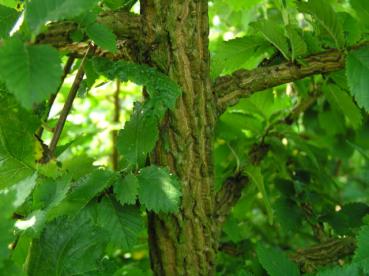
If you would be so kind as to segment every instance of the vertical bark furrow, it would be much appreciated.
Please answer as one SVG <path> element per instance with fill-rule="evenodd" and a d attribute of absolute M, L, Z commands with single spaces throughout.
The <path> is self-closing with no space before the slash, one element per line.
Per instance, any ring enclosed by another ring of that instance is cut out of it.
<path fill-rule="evenodd" d="M 153 270 L 156 275 L 209 275 L 213 274 L 216 247 L 212 214 L 214 195 L 213 189 L 212 138 L 215 119 L 215 99 L 211 92 L 209 73 L 208 28 L 207 1 L 201 0 L 175 0 L 171 1 L 163 0 L 141 0 L 144 39 L 143 44 L 152 45 L 147 53 L 143 53 L 145 62 L 160 69 L 178 83 L 182 89 L 182 95 L 178 101 L 175 111 L 169 112 L 168 116 L 167 127 L 161 127 L 161 137 L 168 137 L 169 153 L 163 143 L 158 143 L 151 160 L 157 164 L 170 166 L 171 170 L 178 175 L 182 182 L 182 191 L 183 195 L 181 211 L 175 215 L 163 215 L 149 214 L 149 222 L 150 250 Z"/>

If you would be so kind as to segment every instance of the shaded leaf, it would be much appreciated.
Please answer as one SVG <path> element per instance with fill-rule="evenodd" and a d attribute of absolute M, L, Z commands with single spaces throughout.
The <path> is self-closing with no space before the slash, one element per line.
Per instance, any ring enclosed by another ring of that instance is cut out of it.
<path fill-rule="evenodd" d="M 287 255 L 281 250 L 277 248 L 268 247 L 258 244 L 256 248 L 257 258 L 258 256 L 259 261 L 270 276 L 285 276 L 287 275 L 292 276 L 296 276 L 300 275 L 298 267 L 295 263 L 288 259 Z"/>
<path fill-rule="evenodd" d="M 131 249 L 133 245 L 135 245 L 138 236 L 143 229 L 143 221 L 141 217 L 139 208 L 135 206 L 124 206 L 120 205 L 117 201 L 111 198 L 109 199 L 105 198 L 96 206 L 97 210 L 97 225 L 106 230 L 109 235 L 112 246 L 119 248 L 123 250 L 127 250 Z"/>
<path fill-rule="evenodd" d="M 119 132 L 118 138 L 118 142 L 117 146 L 120 153 L 126 159 L 132 164 L 142 164 L 145 160 L 147 154 L 152 151 L 155 145 L 158 138 L 158 119 L 152 115 L 150 108 L 149 110 L 144 109 L 139 103 L 136 102 L 134 112 L 129 121 L 125 123 L 124 129 Z"/>
<path fill-rule="evenodd" d="M 27 262 L 27 275 L 33 276 L 46 275 L 58 275 L 62 276 L 73 275 L 84 275 L 98 270 L 98 261 L 102 259 L 107 237 L 106 233 L 100 228 L 95 226 L 90 218 L 84 215 L 79 215 L 74 219 L 67 217 L 61 217 L 55 220 L 46 227 L 39 239 L 34 239 L 31 246 L 30 251 L 29 258 Z"/>
<path fill-rule="evenodd" d="M 47 218 L 49 221 L 59 216 L 72 214 L 77 212 L 87 205 L 89 201 L 102 191 L 107 187 L 112 184 L 116 177 L 114 173 L 107 171 L 97 170 L 81 178 L 77 182 L 73 183 L 70 189 L 66 195 L 61 201 L 48 211 Z"/>
<path fill-rule="evenodd" d="M 362 227 L 358 234 L 356 238 L 357 243 L 357 247 L 353 260 L 354 263 L 358 263 L 363 269 L 365 273 L 369 273 L 369 226 L 367 225 Z"/>
<path fill-rule="evenodd" d="M 352 94 L 355 98 L 359 106 L 364 108 L 369 112 L 369 78 L 367 77 L 369 74 L 369 47 L 363 47 L 365 48 L 358 49 L 351 52 L 348 54 L 346 62 L 346 74 L 348 79 L 348 83 Z"/>
<path fill-rule="evenodd" d="M 342 111 L 345 116 L 349 119 L 352 124 L 354 128 L 359 128 L 362 124 L 362 116 L 359 108 L 355 104 L 350 96 L 344 91 L 337 86 L 333 85 L 325 85 L 322 89 L 325 93 L 327 99 L 331 105 L 338 109 Z"/>
<path fill-rule="evenodd" d="M 139 185 L 137 177 L 131 174 L 126 176 L 125 175 L 124 179 L 119 178 L 114 184 L 114 192 L 116 196 L 116 197 L 122 205 L 127 204 L 135 204 L 137 198 Z"/>
<path fill-rule="evenodd" d="M 0 32 L 0 38 L 7 38 L 9 35 L 9 33 L 12 29 L 19 15 L 19 14 L 16 10 L 0 5 L 0 27 L 1 25 Z"/>
<path fill-rule="evenodd" d="M 299 2 L 297 3 L 299 11 L 310 14 L 318 23 L 329 35 L 333 40 L 337 48 L 341 48 L 344 44 L 344 33 L 339 21 L 335 12 L 327 0 L 310 0 L 307 2 Z"/>
<path fill-rule="evenodd" d="M 248 165 L 246 169 L 246 172 L 250 179 L 256 186 L 263 197 L 263 201 L 268 215 L 268 220 L 270 224 L 273 224 L 273 210 L 272 210 L 270 202 L 269 197 L 266 192 L 265 188 L 263 175 L 261 173 L 261 168 L 252 165 Z"/>
<path fill-rule="evenodd" d="M 42 25 L 49 21 L 53 21 L 63 19 L 67 19 L 75 17 L 91 9 L 97 4 L 98 0 L 81 0 L 77 1 L 73 0 L 33 0 L 27 4 L 25 14 L 25 18 L 30 28 L 34 34 L 38 33 Z"/>

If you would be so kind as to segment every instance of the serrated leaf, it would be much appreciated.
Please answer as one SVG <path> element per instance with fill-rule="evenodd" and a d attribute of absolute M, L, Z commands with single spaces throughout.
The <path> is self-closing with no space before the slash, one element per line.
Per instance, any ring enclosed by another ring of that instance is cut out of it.
<path fill-rule="evenodd" d="M 270 276 L 298 276 L 300 275 L 298 267 L 295 263 L 288 259 L 287 255 L 281 250 L 277 248 L 269 247 L 264 246 L 259 243 L 256 248 L 257 257 L 265 270 L 267 271 Z"/>
<path fill-rule="evenodd" d="M 105 188 L 112 184 L 116 177 L 114 173 L 107 171 L 97 170 L 93 172 L 79 179 L 79 180 L 72 184 L 71 188 L 63 200 L 48 211 L 47 220 L 49 221 L 59 216 L 71 214 L 77 212 L 87 205 L 90 200 L 98 194 Z"/>
<path fill-rule="evenodd" d="M 291 58 L 291 54 L 289 49 L 287 37 L 284 36 L 284 33 L 282 28 L 278 23 L 271 20 L 259 20 L 261 21 L 254 22 L 249 25 L 251 26 L 261 33 L 265 38 L 267 40 L 271 43 L 281 52 L 284 57 L 288 60 Z"/>
<path fill-rule="evenodd" d="M 152 151 L 155 145 L 158 138 L 158 122 L 157 118 L 152 115 L 150 110 L 144 110 L 142 106 L 138 103 L 136 103 L 133 113 L 129 121 L 125 123 L 124 129 L 119 132 L 117 146 L 120 153 L 126 159 L 132 164 L 138 164 L 143 163 L 145 158 L 148 153 Z"/>
<path fill-rule="evenodd" d="M 104 49 L 114 53 L 115 51 L 116 53 L 116 36 L 110 29 L 103 25 L 98 23 L 93 23 L 95 24 L 90 25 L 86 28 L 86 32 L 89 37 L 90 38 L 99 46 Z"/>
<path fill-rule="evenodd" d="M 30 113 L 26 111 L 18 105 L 11 95 L 0 96 L 0 150 L 0 189 L 11 186 L 32 175 L 35 170 L 35 154 L 37 146 L 37 142 L 33 135 L 38 125 L 38 120 Z"/>
<path fill-rule="evenodd" d="M 323 217 L 324 221 L 327 221 L 334 229 L 337 233 L 341 235 L 350 234 L 354 228 L 359 228 L 362 224 L 362 220 L 365 215 L 369 214 L 369 206 L 363 203 L 356 202 L 358 203 L 353 203 L 345 204 L 340 211 L 336 212 L 332 212 L 325 217 Z"/>
<path fill-rule="evenodd" d="M 265 188 L 263 175 L 261 173 L 261 168 L 249 164 L 246 170 L 247 175 L 249 176 L 251 181 L 255 184 L 259 191 L 262 195 L 264 204 L 267 212 L 269 224 L 273 224 L 273 211 L 270 202 L 269 197 L 266 192 Z"/>
<path fill-rule="evenodd" d="M 47 45 L 25 45 L 20 40 L 14 39 L 5 42 L 0 49 L 0 77 L 6 84 L 8 88 L 16 97 L 24 107 L 31 108 L 33 104 L 39 102 L 48 98 L 51 94 L 55 92 L 60 82 L 62 72 L 60 64 L 60 58 L 57 50 Z"/>
<path fill-rule="evenodd" d="M 341 110 L 343 113 L 349 120 L 352 124 L 355 129 L 359 128 L 362 124 L 362 116 L 360 110 L 353 101 L 352 97 L 350 96 L 344 91 L 337 86 L 331 84 L 329 85 L 325 85 L 322 89 L 325 94 L 327 99 L 331 105 L 337 109 Z"/>
<path fill-rule="evenodd" d="M 9 35 L 9 33 L 12 29 L 19 15 L 19 14 L 16 10 L 0 5 L 0 27 L 1 25 L 0 32 L 0 38 L 7 38 Z"/>
<path fill-rule="evenodd" d="M 31 2 L 27 3 L 25 13 L 25 19 L 33 33 L 36 34 L 40 31 L 40 27 L 49 21 L 53 21 L 63 19 L 69 19 L 77 16 L 93 8 L 97 4 L 98 0 L 81 0 L 77 1 L 73 0 L 32 0 Z"/>
<path fill-rule="evenodd" d="M 97 204 L 97 224 L 104 229 L 109 233 L 110 241 L 113 246 L 123 250 L 127 250 L 131 249 L 133 245 L 135 245 L 138 236 L 143 229 L 143 222 L 141 217 L 139 208 L 135 206 L 123 206 L 119 204 L 116 200 L 104 198 L 101 203 Z"/>
<path fill-rule="evenodd" d="M 100 228 L 95 226 L 91 219 L 87 216 L 83 215 L 79 215 L 73 219 L 68 217 L 61 217 L 55 220 L 46 227 L 39 239 L 34 239 L 31 246 L 28 260 L 26 265 L 27 275 L 33 276 L 46 275 L 58 275 L 62 276 L 73 275 L 84 275 L 98 270 L 98 262 L 103 256 L 105 246 L 107 237 L 106 233 Z"/>
<path fill-rule="evenodd" d="M 357 263 L 363 268 L 365 273 L 369 273 L 369 226 L 367 225 L 361 228 L 356 238 L 357 246 L 354 257 L 353 258 L 353 263 Z"/>
<path fill-rule="evenodd" d="M 309 2 L 298 2 L 297 5 L 300 12 L 307 13 L 313 16 L 313 17 L 318 23 L 329 35 L 333 40 L 337 48 L 341 48 L 344 44 L 344 34 L 343 29 L 338 20 L 335 12 L 329 3 L 325 0 L 309 0 Z"/>
<path fill-rule="evenodd" d="M 136 64 L 123 61 L 113 61 L 101 58 L 95 58 L 93 61 L 95 68 L 97 72 L 104 75 L 110 79 L 114 80 L 114 79 L 118 78 L 122 81 L 127 81 L 129 80 L 139 85 L 145 86 L 149 94 L 150 98 L 161 102 L 165 108 L 172 109 L 175 105 L 177 97 L 181 95 L 181 89 L 177 84 L 166 75 L 149 66 Z"/>
<path fill-rule="evenodd" d="M 369 78 L 367 77 L 369 74 L 369 47 L 365 47 L 360 49 L 355 50 L 349 53 L 346 60 L 346 73 L 351 93 L 355 98 L 359 106 L 365 108 L 366 111 L 369 111 Z"/>
<path fill-rule="evenodd" d="M 137 198 L 139 185 L 137 177 L 131 174 L 126 176 L 125 175 L 124 179 L 119 178 L 114 184 L 114 192 L 117 198 L 121 204 L 135 204 Z"/>
<path fill-rule="evenodd" d="M 156 212 L 164 212 L 168 213 L 177 211 L 179 207 L 181 194 L 179 181 L 176 176 L 170 173 L 168 169 L 159 167 L 152 165 L 152 166 L 141 169 L 139 174 L 137 177 L 139 181 L 139 199 L 141 203 L 145 205 L 147 209 Z"/>

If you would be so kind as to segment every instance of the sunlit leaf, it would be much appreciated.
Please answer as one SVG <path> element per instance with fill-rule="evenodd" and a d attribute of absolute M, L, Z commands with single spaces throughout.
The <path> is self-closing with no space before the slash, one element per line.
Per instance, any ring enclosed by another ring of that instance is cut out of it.
<path fill-rule="evenodd" d="M 139 184 L 139 196 L 140 202 L 144 204 L 147 209 L 157 212 L 174 212 L 178 210 L 181 196 L 180 185 L 179 181 L 176 176 L 172 174 L 165 168 L 163 168 L 152 165 L 153 166 L 142 168 L 138 176 Z"/>
<path fill-rule="evenodd" d="M 33 104 L 46 99 L 53 93 L 55 93 L 60 82 L 60 78 L 62 73 L 60 62 L 59 53 L 52 47 L 45 45 L 26 45 L 21 41 L 16 39 L 12 39 L 5 42 L 0 49 L 0 77 L 7 85 L 9 89 L 26 108 L 31 108 Z"/>

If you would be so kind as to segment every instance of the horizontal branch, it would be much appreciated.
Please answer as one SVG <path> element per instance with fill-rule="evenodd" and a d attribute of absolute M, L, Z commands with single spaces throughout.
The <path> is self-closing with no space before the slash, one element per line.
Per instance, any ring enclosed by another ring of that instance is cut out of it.
<path fill-rule="evenodd" d="M 334 72 L 343 68 L 345 64 L 345 54 L 339 50 L 330 50 L 312 55 L 306 58 L 299 64 L 291 62 L 285 62 L 278 65 L 257 68 L 253 70 L 246 70 L 242 69 L 235 72 L 231 75 L 223 76 L 216 79 L 213 87 L 214 91 L 218 98 L 218 107 L 221 112 L 225 110 L 228 106 L 236 104 L 240 98 L 246 97 L 255 92 L 263 90 L 287 83 L 302 79 L 306 77 L 318 74 Z"/>
<path fill-rule="evenodd" d="M 319 267 L 337 263 L 339 260 L 351 255 L 354 253 L 356 246 L 355 239 L 348 237 L 345 238 L 329 240 L 320 244 L 312 246 L 313 247 L 298 250 L 292 254 L 290 254 L 290 258 L 299 265 L 301 272 L 313 273 Z"/>
<path fill-rule="evenodd" d="M 108 57 L 114 59 L 119 59 L 123 58 L 128 59 L 133 56 L 137 49 L 139 38 L 141 34 L 140 31 L 140 27 L 141 23 L 140 16 L 126 11 L 116 11 L 112 12 L 106 12 L 99 15 L 96 20 L 97 22 L 102 24 L 112 30 L 117 37 L 117 52 L 114 54 L 108 52 L 101 49 L 96 50 L 95 55 Z M 71 36 L 78 28 L 78 24 L 74 22 L 64 21 L 49 23 L 47 31 L 38 35 L 36 39 L 36 44 L 49 44 L 60 50 L 79 57 L 83 57 L 88 47 L 88 42 L 73 42 Z"/>

